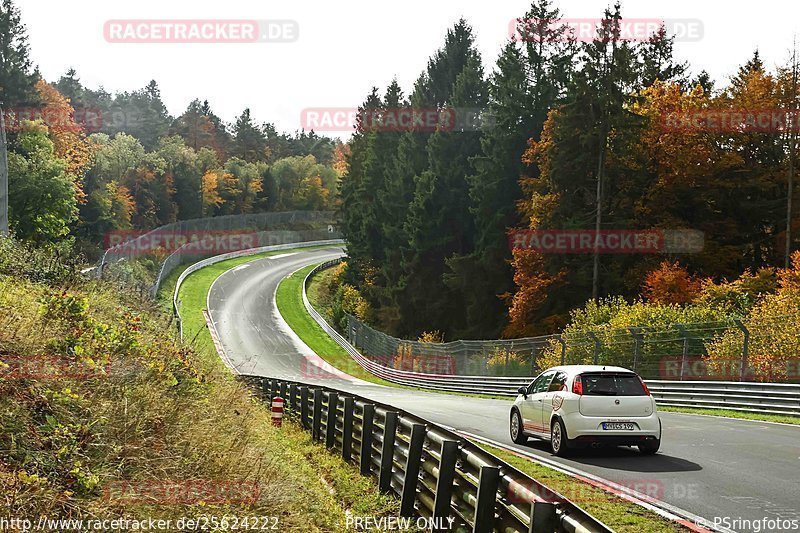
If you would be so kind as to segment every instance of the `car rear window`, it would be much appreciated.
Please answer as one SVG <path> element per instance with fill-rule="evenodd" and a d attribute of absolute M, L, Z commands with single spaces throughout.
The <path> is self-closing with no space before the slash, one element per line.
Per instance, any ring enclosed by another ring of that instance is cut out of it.
<path fill-rule="evenodd" d="M 585 373 L 581 375 L 583 386 L 583 394 L 588 395 L 619 396 L 631 396 L 646 395 L 645 391 L 639 378 L 636 374 L 630 373 Z"/>

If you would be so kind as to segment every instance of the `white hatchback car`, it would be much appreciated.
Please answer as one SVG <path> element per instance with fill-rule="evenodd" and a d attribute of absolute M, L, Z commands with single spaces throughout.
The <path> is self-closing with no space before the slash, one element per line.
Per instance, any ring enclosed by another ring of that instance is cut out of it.
<path fill-rule="evenodd" d="M 541 374 L 527 387 L 521 387 L 510 412 L 510 431 L 512 440 L 521 445 L 531 437 L 550 440 L 554 455 L 563 456 L 573 449 L 588 445 L 597 446 L 601 444 L 637 446 L 642 453 L 654 454 L 659 450 L 661 439 L 661 424 L 655 402 L 645 384 L 636 373 L 621 367 L 585 365 L 570 365 L 550 368 Z"/>

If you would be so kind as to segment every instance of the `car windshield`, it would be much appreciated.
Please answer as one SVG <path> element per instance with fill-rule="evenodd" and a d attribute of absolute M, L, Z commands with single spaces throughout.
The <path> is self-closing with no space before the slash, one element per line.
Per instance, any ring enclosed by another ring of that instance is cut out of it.
<path fill-rule="evenodd" d="M 584 373 L 580 377 L 583 383 L 583 394 L 588 395 L 617 396 L 634 396 L 647 395 L 638 376 L 632 373 Z"/>

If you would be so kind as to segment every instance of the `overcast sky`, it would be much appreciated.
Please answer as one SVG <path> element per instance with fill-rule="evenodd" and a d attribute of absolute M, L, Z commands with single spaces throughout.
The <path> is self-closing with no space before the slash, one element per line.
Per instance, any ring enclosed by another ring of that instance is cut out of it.
<path fill-rule="evenodd" d="M 293 2 L 246 0 L 77 0 L 16 0 L 28 29 L 34 59 L 46 79 L 53 82 L 70 67 L 75 67 L 84 85 L 95 88 L 101 85 L 111 92 L 141 88 L 151 79 L 157 80 L 170 114 L 179 115 L 193 98 L 208 99 L 217 115 L 230 122 L 247 106 L 259 122 L 274 122 L 279 130 L 292 131 L 300 128 L 301 110 L 308 108 L 357 106 L 374 84 L 383 89 L 395 75 L 407 92 L 430 56 L 442 44 L 446 29 L 463 16 L 472 26 L 488 73 L 508 35 L 509 21 L 524 14 L 531 2 L 524 0 L 404 0 L 399 2 L 298 0 Z M 800 3 L 796 0 L 762 0 L 756 3 L 739 0 L 623 0 L 622 7 L 625 18 L 699 19 L 703 24 L 703 39 L 675 44 L 678 58 L 689 60 L 694 73 L 705 69 L 721 83 L 758 48 L 769 68 L 788 59 L 793 40 L 800 27 Z M 299 25 L 299 39 L 288 43 L 212 44 L 123 44 L 106 42 L 103 31 L 106 21 L 123 19 L 219 19 L 294 20 Z M 604 0 L 561 0 L 556 2 L 565 18 L 598 18 L 608 3 Z"/>

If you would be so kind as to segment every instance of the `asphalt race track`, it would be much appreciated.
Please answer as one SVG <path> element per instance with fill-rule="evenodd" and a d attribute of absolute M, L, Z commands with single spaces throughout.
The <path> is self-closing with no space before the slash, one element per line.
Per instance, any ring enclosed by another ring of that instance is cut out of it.
<path fill-rule="evenodd" d="M 566 459 L 555 459 L 546 443 L 534 441 L 525 446 L 513 446 L 508 435 L 509 401 L 466 397 L 393 388 L 368 383 L 343 375 L 331 375 L 318 369 L 318 360 L 281 319 L 274 302 L 276 287 L 283 278 L 302 267 L 342 255 L 340 248 L 284 254 L 257 260 L 235 268 L 222 275 L 212 286 L 208 299 L 208 308 L 230 363 L 241 373 L 322 383 L 399 407 L 437 423 L 495 440 L 621 484 L 654 487 L 659 499 L 713 522 L 714 517 L 800 520 L 800 427 L 672 413 L 661 413 L 664 435 L 660 452 L 654 456 L 644 456 L 634 449 L 622 448 L 592 451 Z"/>

